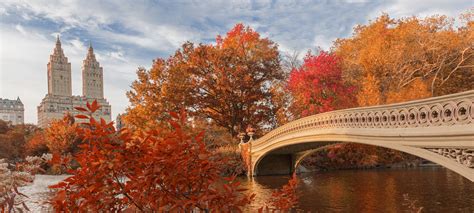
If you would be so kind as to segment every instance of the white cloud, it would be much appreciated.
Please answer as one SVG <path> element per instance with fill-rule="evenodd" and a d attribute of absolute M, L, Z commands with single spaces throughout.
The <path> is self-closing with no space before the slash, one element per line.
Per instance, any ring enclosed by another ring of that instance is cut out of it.
<path fill-rule="evenodd" d="M 0 16 L 4 16 L 9 15 L 6 9 L 2 7 L 0 7 Z"/>
<path fill-rule="evenodd" d="M 111 51 L 113 52 L 108 52 L 107 55 L 108 56 L 111 58 L 121 61 L 125 62 L 129 61 L 124 57 L 124 53 L 121 51 Z"/>
<path fill-rule="evenodd" d="M 451 1 L 441 0 L 432 0 L 428 1 L 418 0 L 394 0 L 382 5 L 373 11 L 369 14 L 369 18 L 373 19 L 382 14 L 382 12 L 388 13 L 392 17 L 398 18 L 405 17 L 414 16 L 425 17 L 430 16 L 436 14 L 442 15 L 446 15 L 450 17 L 457 18 L 461 13 L 465 12 L 470 8 L 474 6 L 473 2 L 470 0 L 455 0 Z"/>
<path fill-rule="evenodd" d="M 21 33 L 22 35 L 26 35 L 27 33 L 23 27 L 21 25 L 17 24 L 15 27 L 15 29 Z"/>
<path fill-rule="evenodd" d="M 64 33 L 71 29 L 81 28 L 92 33 L 97 36 L 111 41 L 136 45 L 147 49 L 166 52 L 170 52 L 179 47 L 184 41 L 189 40 L 197 42 L 215 38 L 216 34 L 223 34 L 237 22 L 243 22 L 255 28 L 265 36 L 269 36 L 276 41 L 292 49 L 304 50 L 313 43 L 315 35 L 320 34 L 325 37 L 330 37 L 335 28 L 346 22 L 355 22 L 363 20 L 364 13 L 373 8 L 378 4 L 355 2 L 346 3 L 334 2 L 284 2 L 262 1 L 217 1 L 207 4 L 195 2 L 166 1 L 157 3 L 149 2 L 139 4 L 135 2 L 125 1 L 106 2 L 102 1 L 88 1 L 87 5 L 95 5 L 85 10 L 77 9 L 86 7 L 83 1 L 65 1 L 51 0 L 42 2 L 34 1 L 7 1 L 6 8 L 16 6 L 22 11 L 29 11 L 32 15 L 63 23 L 59 32 Z M 115 32 L 106 28 L 113 25 L 117 25 L 133 33 Z"/>
<path fill-rule="evenodd" d="M 111 1 L 92 0 L 88 1 L 72 0 L 50 0 L 38 1 L 16 0 L 5 0 L 0 3 L 0 45 L 0 97 L 11 98 L 21 97 L 26 107 L 26 121 L 36 122 L 36 107 L 47 92 L 46 67 L 49 55 L 53 48 L 56 35 L 61 35 L 65 53 L 72 64 L 74 94 L 81 94 L 81 64 L 87 53 L 88 43 L 91 39 L 98 59 L 104 68 L 105 94 L 112 105 L 114 114 L 123 112 L 128 103 L 125 93 L 129 88 L 130 83 L 136 78 L 135 73 L 138 66 L 150 66 L 153 58 L 172 54 L 183 42 L 189 40 L 196 43 L 213 41 L 217 34 L 224 34 L 237 23 L 242 22 L 252 27 L 262 35 L 278 43 L 280 51 L 289 52 L 298 51 L 303 57 L 307 50 L 319 46 L 327 50 L 335 38 L 349 36 L 355 24 L 364 24 L 386 11 L 393 17 L 417 15 L 422 16 L 438 13 L 455 17 L 473 5 L 470 1 L 459 0 L 454 3 L 450 1 L 435 0 L 430 2 L 413 0 L 373 1 L 356 0 L 338 1 L 273 1 L 269 0 L 255 1 L 214 1 L 207 3 L 196 1 L 185 2 L 179 1 L 127 1 L 123 0 Z"/>
<path fill-rule="evenodd" d="M 44 1 L 6 1 L 4 4 L 5 8 L 13 8 L 22 12 L 24 17 L 37 16 L 63 24 L 59 30 L 59 32 L 63 33 L 69 30 L 79 28 L 88 31 L 97 36 L 118 42 L 136 45 L 154 50 L 168 51 L 172 48 L 175 48 L 185 41 L 191 39 L 196 32 L 188 31 L 186 27 L 177 28 L 177 27 L 160 21 L 160 16 L 148 18 L 149 14 L 143 12 L 150 9 L 143 5 L 122 1 L 113 2 L 95 1 L 88 1 L 87 4 L 83 1 L 62 1 L 58 0 Z M 137 33 L 133 34 L 123 34 L 105 30 L 105 26 L 115 24 L 119 24 L 128 29 L 132 29 Z M 92 8 L 86 5 L 94 5 Z M 152 11 L 151 15 L 156 15 Z M 140 9 L 138 11 L 132 8 Z M 88 9 L 80 9 L 86 7 Z"/>
<path fill-rule="evenodd" d="M 329 51 L 329 50 L 332 45 L 333 40 L 335 40 L 335 38 L 329 38 L 323 35 L 316 35 L 314 39 L 314 43 L 313 47 L 319 47 L 323 49 L 321 50 Z"/>
<path fill-rule="evenodd" d="M 66 42 L 63 41 L 62 43 L 67 43 L 68 46 L 69 44 L 70 52 L 69 54 L 77 55 L 80 55 L 86 53 L 87 53 L 87 49 L 83 42 L 78 38 L 77 38 L 70 40 Z"/>

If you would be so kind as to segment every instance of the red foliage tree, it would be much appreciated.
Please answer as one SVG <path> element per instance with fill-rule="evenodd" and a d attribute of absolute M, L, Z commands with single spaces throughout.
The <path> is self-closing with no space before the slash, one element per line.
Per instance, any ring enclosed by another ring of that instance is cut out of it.
<path fill-rule="evenodd" d="M 25 146 L 25 150 L 27 154 L 28 155 L 37 156 L 41 156 L 41 155 L 49 152 L 49 149 L 47 145 L 45 133 L 43 131 L 39 130 L 34 133 L 34 134 L 28 141 Z"/>
<path fill-rule="evenodd" d="M 315 56 L 310 53 L 305 57 L 303 65 L 299 68 L 291 71 L 288 83 L 288 88 L 291 93 L 293 98 L 290 110 L 296 118 L 339 109 L 354 107 L 357 99 L 351 94 L 354 92 L 355 88 L 343 82 L 341 68 L 339 64 L 340 59 L 335 55 L 322 51 L 319 55 Z"/>
<path fill-rule="evenodd" d="M 77 118 L 87 118 L 90 122 L 81 124 L 76 132 L 84 138 L 84 143 L 80 145 L 81 150 L 75 157 L 81 168 L 71 172 L 72 176 L 60 183 L 51 187 L 58 189 L 56 196 L 51 200 L 56 211 L 119 211 L 127 209 L 145 211 L 171 211 L 188 212 L 195 209 L 221 211 L 228 212 L 238 210 L 250 202 L 253 196 L 244 196 L 240 191 L 238 182 L 232 177 L 222 180 L 218 165 L 226 163 L 205 148 L 202 133 L 194 136 L 187 133 L 188 129 L 185 125 L 186 118 L 183 112 L 179 115 L 172 113 L 173 120 L 169 122 L 173 129 L 160 129 L 134 134 L 129 134 L 124 131 L 116 132 L 112 123 L 107 123 L 103 120 L 97 122 L 92 116 L 78 115 Z M 86 109 L 76 108 L 90 114 L 100 108 L 95 102 Z"/>

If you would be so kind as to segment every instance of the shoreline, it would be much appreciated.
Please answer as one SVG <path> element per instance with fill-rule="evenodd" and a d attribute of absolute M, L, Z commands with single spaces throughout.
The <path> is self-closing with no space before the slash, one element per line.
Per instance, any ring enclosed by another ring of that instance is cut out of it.
<path fill-rule="evenodd" d="M 382 165 L 371 166 L 365 167 L 350 167 L 346 168 L 324 169 L 309 169 L 301 165 L 296 169 L 296 173 L 298 174 L 302 173 L 323 172 L 337 171 L 356 170 L 381 170 L 390 169 L 411 168 L 424 168 L 437 167 L 441 167 L 443 166 L 434 163 L 428 162 L 430 163 L 402 163 L 398 164 Z"/>

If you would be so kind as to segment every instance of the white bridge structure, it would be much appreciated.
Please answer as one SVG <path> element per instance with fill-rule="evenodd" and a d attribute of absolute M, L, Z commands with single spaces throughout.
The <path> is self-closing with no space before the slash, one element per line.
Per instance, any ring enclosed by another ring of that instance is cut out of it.
<path fill-rule="evenodd" d="M 288 123 L 255 140 L 251 139 L 246 145 L 247 155 L 246 161 L 249 168 L 249 175 L 289 174 L 293 172 L 304 157 L 319 148 L 336 143 L 356 143 L 372 145 L 397 150 L 414 155 L 438 164 L 459 174 L 474 182 L 474 90 L 466 92 L 395 104 L 356 108 L 333 111 L 306 117 Z"/>

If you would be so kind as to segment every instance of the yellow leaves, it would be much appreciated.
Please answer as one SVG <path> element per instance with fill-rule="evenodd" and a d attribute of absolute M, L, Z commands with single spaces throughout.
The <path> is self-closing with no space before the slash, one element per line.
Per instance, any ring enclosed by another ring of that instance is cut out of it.
<path fill-rule="evenodd" d="M 357 97 L 358 102 L 359 106 L 370 106 L 377 105 L 381 104 L 381 98 L 380 85 L 379 80 L 376 79 L 374 75 L 370 74 L 368 74 L 363 80 L 361 90 L 358 94 Z"/>
<path fill-rule="evenodd" d="M 45 131 L 46 145 L 52 153 L 60 153 L 60 154 L 72 151 L 72 146 L 76 137 L 75 129 L 77 124 L 73 124 L 73 122 L 69 116 L 65 116 L 65 118 L 61 120 L 57 120 L 52 122 L 49 127 Z"/>
<path fill-rule="evenodd" d="M 413 83 L 406 87 L 404 87 L 399 90 L 391 90 L 387 95 L 387 104 L 414 100 L 421 99 L 431 97 L 431 93 L 429 90 L 427 83 L 420 79 L 416 79 Z"/>
<path fill-rule="evenodd" d="M 463 79 L 470 79 L 474 74 L 465 71 L 474 67 L 473 61 L 469 58 L 474 57 L 474 51 L 468 48 L 472 45 L 472 38 L 466 37 L 469 28 L 468 24 L 457 29 L 453 28 L 454 19 L 443 16 L 434 16 L 422 19 L 417 17 L 400 18 L 395 20 L 384 14 L 369 24 L 356 27 L 354 36 L 350 38 L 337 40 L 335 44 L 336 54 L 343 58 L 343 67 L 345 80 L 359 86 L 358 102 L 364 106 L 394 102 L 427 96 L 426 91 L 432 91 L 434 95 L 438 95 L 472 89 L 472 85 L 464 83 Z M 463 78 L 453 78 L 453 73 L 462 73 Z M 425 82 L 421 85 L 417 79 Z M 469 51 L 463 52 L 467 47 Z"/>

